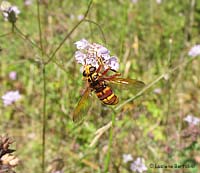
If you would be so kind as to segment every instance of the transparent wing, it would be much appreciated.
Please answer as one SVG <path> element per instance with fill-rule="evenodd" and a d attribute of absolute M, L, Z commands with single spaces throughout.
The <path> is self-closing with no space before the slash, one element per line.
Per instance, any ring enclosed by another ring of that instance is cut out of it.
<path fill-rule="evenodd" d="M 140 90 L 141 89 L 145 86 L 145 83 L 141 81 L 134 79 L 124 78 L 120 78 L 114 77 L 116 78 L 107 78 L 107 79 L 105 78 L 106 81 L 116 84 L 118 84 L 125 89 L 132 89 L 136 91 Z"/>
<path fill-rule="evenodd" d="M 88 87 L 87 87 L 78 103 L 74 111 L 73 112 L 73 121 L 76 122 L 80 122 L 83 118 L 84 112 L 86 112 L 88 110 L 89 106 L 89 95 L 91 91 L 92 90 Z"/>

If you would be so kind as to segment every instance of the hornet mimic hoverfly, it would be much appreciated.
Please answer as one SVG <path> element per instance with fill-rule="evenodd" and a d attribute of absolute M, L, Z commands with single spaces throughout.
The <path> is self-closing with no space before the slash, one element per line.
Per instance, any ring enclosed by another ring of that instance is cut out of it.
<path fill-rule="evenodd" d="M 96 95 L 102 102 L 103 103 L 107 105 L 115 105 L 117 104 L 119 100 L 117 96 L 114 93 L 109 85 L 109 83 L 115 83 L 123 85 L 128 87 L 128 86 L 132 88 L 133 89 L 139 89 L 143 88 L 145 84 L 141 81 L 135 79 L 121 78 L 119 77 L 121 74 L 110 68 L 108 68 L 102 72 L 101 71 L 102 65 L 101 65 L 97 68 L 91 65 L 86 65 L 84 68 L 83 72 L 83 76 L 87 83 L 87 86 L 80 100 L 73 113 L 73 121 L 77 122 L 77 121 L 81 120 L 82 116 L 82 110 L 85 109 L 87 100 L 91 92 L 95 92 Z M 110 70 L 115 72 L 113 75 L 109 76 L 106 75 Z"/>

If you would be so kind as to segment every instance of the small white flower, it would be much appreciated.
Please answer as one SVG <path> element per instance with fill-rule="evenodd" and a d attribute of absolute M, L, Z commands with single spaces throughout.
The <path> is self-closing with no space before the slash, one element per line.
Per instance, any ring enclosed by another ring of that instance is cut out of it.
<path fill-rule="evenodd" d="M 133 160 L 132 155 L 130 154 L 123 154 L 123 162 L 126 163 Z"/>
<path fill-rule="evenodd" d="M 11 105 L 13 103 L 17 101 L 21 98 L 21 94 L 20 96 L 19 91 L 11 91 L 7 92 L 4 96 L 3 94 L 2 99 L 5 107 L 6 106 Z"/>
<path fill-rule="evenodd" d="M 170 76 L 167 72 L 166 75 L 165 73 L 163 77 L 166 81 L 169 80 Z"/>
<path fill-rule="evenodd" d="M 156 94 L 161 94 L 162 93 L 162 89 L 160 88 L 156 88 L 152 91 Z"/>
<path fill-rule="evenodd" d="M 144 159 L 139 157 L 135 160 L 135 161 L 131 163 L 130 168 L 132 171 L 136 171 L 140 173 L 141 173 L 147 170 L 147 167 L 145 166 Z"/>
<path fill-rule="evenodd" d="M 138 1 L 139 0 L 131 0 L 132 3 L 136 4 Z"/>
<path fill-rule="evenodd" d="M 17 73 L 15 71 L 11 71 L 9 74 L 9 78 L 12 80 L 16 80 L 17 78 Z"/>
<path fill-rule="evenodd" d="M 157 4 L 161 4 L 162 2 L 162 0 L 156 0 Z"/>
<path fill-rule="evenodd" d="M 188 115 L 186 115 L 188 116 L 184 118 L 184 122 L 185 121 L 192 125 L 198 125 L 200 122 L 200 118 L 198 118 L 190 114 Z"/>
<path fill-rule="evenodd" d="M 200 55 L 200 44 L 194 46 L 189 50 L 188 55 L 192 57 L 195 57 Z"/>
<path fill-rule="evenodd" d="M 32 0 L 25 0 L 24 3 L 25 6 L 30 6 L 32 4 Z"/>
<path fill-rule="evenodd" d="M 89 42 L 85 39 L 83 39 L 74 43 L 76 45 L 77 49 L 85 49 L 89 46 Z"/>
<path fill-rule="evenodd" d="M 70 14 L 70 16 L 69 16 L 71 20 L 74 20 L 75 18 L 74 14 Z"/>
<path fill-rule="evenodd" d="M 79 14 L 77 18 L 79 21 L 82 20 L 84 17 L 84 15 L 80 14 L 80 16 Z"/>
<path fill-rule="evenodd" d="M 54 172 L 51 173 L 64 173 L 64 171 L 62 170 L 58 170 Z"/>

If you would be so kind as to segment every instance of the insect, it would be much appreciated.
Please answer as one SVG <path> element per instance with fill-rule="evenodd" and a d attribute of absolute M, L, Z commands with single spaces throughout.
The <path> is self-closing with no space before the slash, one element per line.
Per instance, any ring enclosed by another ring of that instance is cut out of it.
<path fill-rule="evenodd" d="M 83 76 L 87 83 L 87 86 L 80 100 L 73 113 L 73 121 L 77 122 L 77 121 L 81 120 L 82 116 L 81 112 L 82 112 L 84 108 L 85 110 L 87 106 L 86 106 L 89 95 L 92 92 L 94 92 L 101 102 L 107 105 L 115 105 L 117 104 L 119 100 L 117 96 L 114 93 L 109 83 L 113 83 L 128 86 L 132 88 L 133 89 L 141 89 L 145 84 L 141 81 L 133 79 L 123 78 L 118 77 L 121 75 L 121 74 L 112 69 L 108 68 L 102 72 L 101 71 L 102 66 L 101 65 L 97 68 L 93 66 L 89 65 L 85 65 L 83 73 Z M 116 72 L 114 74 L 110 76 L 105 75 L 110 71 Z"/>

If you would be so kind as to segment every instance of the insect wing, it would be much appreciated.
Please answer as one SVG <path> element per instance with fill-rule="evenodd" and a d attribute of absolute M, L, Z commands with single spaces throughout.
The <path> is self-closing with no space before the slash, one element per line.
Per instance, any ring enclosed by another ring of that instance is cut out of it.
<path fill-rule="evenodd" d="M 116 84 L 119 84 L 120 86 L 121 88 L 121 86 L 125 89 L 133 89 L 137 91 L 138 91 L 144 87 L 145 86 L 144 82 L 134 79 L 124 78 L 111 78 L 113 79 L 109 79 L 108 81 Z"/>
<path fill-rule="evenodd" d="M 87 87 L 78 103 L 73 113 L 73 121 L 75 122 L 79 122 L 82 120 L 85 110 L 86 112 L 89 107 L 89 98 L 88 98 L 91 91 L 92 90 L 88 87 Z"/>

